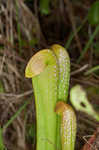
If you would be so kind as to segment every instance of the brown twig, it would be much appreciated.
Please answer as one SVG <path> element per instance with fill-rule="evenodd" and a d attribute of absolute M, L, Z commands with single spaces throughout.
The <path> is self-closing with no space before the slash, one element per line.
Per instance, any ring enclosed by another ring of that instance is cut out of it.
<path fill-rule="evenodd" d="M 82 72 L 87 69 L 89 65 L 87 64 L 85 64 L 85 65 L 76 70 L 72 72 L 71 71 L 71 76 L 75 75 L 81 72 Z"/>

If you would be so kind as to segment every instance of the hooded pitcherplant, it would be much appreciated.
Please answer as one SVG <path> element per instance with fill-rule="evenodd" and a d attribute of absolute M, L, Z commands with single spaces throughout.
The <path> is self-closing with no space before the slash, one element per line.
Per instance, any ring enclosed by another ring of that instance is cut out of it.
<path fill-rule="evenodd" d="M 67 101 L 69 84 L 70 74 L 70 61 L 69 56 L 66 50 L 61 46 L 57 44 L 54 44 L 50 49 L 46 49 L 42 50 L 37 53 L 32 57 L 27 65 L 25 72 L 25 76 L 29 78 L 32 78 L 33 87 L 35 98 L 36 109 L 37 127 L 37 142 L 36 149 L 39 150 L 55 150 L 59 149 L 61 150 L 61 137 L 60 130 L 62 130 L 62 126 L 61 125 L 62 121 L 61 117 L 56 116 L 56 114 L 54 111 L 57 101 Z M 72 132 L 71 131 L 69 135 L 66 136 L 70 137 L 70 141 L 72 136 Z M 70 147 L 72 148 L 67 150 L 73 150 L 74 147 Z M 63 146 L 64 142 L 62 142 L 62 147 L 65 147 Z M 70 115 L 70 119 L 71 121 L 71 117 Z"/>

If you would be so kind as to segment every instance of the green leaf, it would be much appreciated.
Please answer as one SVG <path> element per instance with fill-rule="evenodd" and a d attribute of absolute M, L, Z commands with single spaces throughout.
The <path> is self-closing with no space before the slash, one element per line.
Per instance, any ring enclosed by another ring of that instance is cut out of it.
<path fill-rule="evenodd" d="M 29 142 L 31 141 L 33 144 L 35 141 L 36 136 L 35 132 L 36 128 L 35 130 L 35 125 L 33 124 L 28 124 L 26 128 L 27 132 L 27 135 L 26 135 Z M 34 142 L 33 143 L 33 141 L 34 141 Z"/>
<path fill-rule="evenodd" d="M 88 14 L 88 20 L 91 25 L 94 25 L 99 24 L 99 1 L 96 1 L 91 7 Z"/>
<path fill-rule="evenodd" d="M 40 12 L 45 15 L 48 15 L 50 12 L 50 5 L 49 7 L 50 3 L 50 0 L 40 0 Z"/>
<path fill-rule="evenodd" d="M 3 83 L 0 81 L 0 93 L 3 93 L 4 91 Z"/>
<path fill-rule="evenodd" d="M 3 143 L 3 131 L 1 127 L 0 128 L 0 150 L 4 150 L 5 148 L 4 144 Z"/>

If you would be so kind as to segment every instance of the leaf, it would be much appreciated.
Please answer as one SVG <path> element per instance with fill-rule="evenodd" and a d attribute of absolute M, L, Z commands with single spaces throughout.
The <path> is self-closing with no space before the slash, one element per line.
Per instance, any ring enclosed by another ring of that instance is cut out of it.
<path fill-rule="evenodd" d="M 94 25 L 99 24 L 99 1 L 96 1 L 91 7 L 88 14 L 88 20 L 91 25 Z"/>

